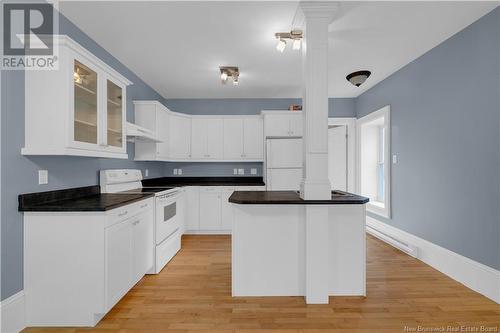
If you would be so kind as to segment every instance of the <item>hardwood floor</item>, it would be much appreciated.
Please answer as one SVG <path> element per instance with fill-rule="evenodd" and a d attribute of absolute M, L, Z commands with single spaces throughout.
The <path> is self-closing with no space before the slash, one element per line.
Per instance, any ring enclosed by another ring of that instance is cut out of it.
<path fill-rule="evenodd" d="M 332 297 L 329 305 L 305 305 L 303 297 L 231 298 L 231 247 L 230 236 L 184 236 L 182 249 L 161 274 L 148 276 L 142 279 L 95 328 L 27 329 L 23 332 L 127 332 L 210 333 L 251 333 L 367 332 L 481 332 L 481 326 L 491 328 L 490 332 L 498 332 L 500 325 L 500 306 L 419 261 L 400 252 L 371 236 L 367 237 L 367 297 Z"/>

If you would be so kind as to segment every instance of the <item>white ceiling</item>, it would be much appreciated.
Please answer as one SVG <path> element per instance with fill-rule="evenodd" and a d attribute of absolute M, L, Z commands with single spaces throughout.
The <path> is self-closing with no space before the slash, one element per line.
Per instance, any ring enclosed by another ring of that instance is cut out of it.
<path fill-rule="evenodd" d="M 114 1 L 106 2 L 71 1 L 59 3 L 61 12 L 85 32 L 166 98 L 256 98 L 301 97 L 301 69 L 300 52 L 293 51 L 288 47 L 283 54 L 276 51 L 274 32 L 290 30 L 298 2 L 227 1 L 219 2 L 148 2 Z M 341 2 L 339 11 L 330 27 L 329 97 L 355 97 L 473 22 L 497 6 L 498 2 L 477 2 Z M 240 86 L 220 85 L 219 65 L 235 65 L 240 67 Z M 372 71 L 372 76 L 359 88 L 353 86 L 344 79 L 350 72 L 364 69 Z"/>

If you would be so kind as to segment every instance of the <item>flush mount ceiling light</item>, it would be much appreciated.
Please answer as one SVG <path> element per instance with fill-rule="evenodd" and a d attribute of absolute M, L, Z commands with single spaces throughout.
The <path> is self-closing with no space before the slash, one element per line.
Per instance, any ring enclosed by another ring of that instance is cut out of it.
<path fill-rule="evenodd" d="M 287 40 L 291 40 L 292 42 L 292 49 L 295 50 L 300 50 L 301 46 L 301 42 L 303 37 L 303 34 L 301 30 L 293 30 L 290 32 L 283 32 L 275 33 L 275 36 L 278 41 L 276 48 L 279 52 L 283 52 L 285 49 Z"/>
<path fill-rule="evenodd" d="M 368 79 L 371 74 L 371 72 L 366 70 L 361 70 L 363 71 L 358 71 L 351 73 L 350 74 L 346 76 L 346 78 L 349 82 L 357 87 L 358 87 L 362 84 Z"/>
<path fill-rule="evenodd" d="M 229 78 L 231 78 L 233 82 L 233 85 L 238 85 L 239 83 L 239 68 L 235 66 L 223 66 L 219 67 L 221 75 L 220 76 L 222 84 L 226 84 Z"/>

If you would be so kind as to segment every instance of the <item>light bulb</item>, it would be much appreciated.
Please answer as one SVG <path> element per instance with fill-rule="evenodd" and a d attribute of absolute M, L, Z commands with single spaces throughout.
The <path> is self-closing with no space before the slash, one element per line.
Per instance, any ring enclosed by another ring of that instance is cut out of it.
<path fill-rule="evenodd" d="M 286 46 L 286 41 L 280 38 L 278 41 L 278 43 L 276 47 L 276 48 L 279 52 L 283 52 L 285 50 Z"/>
<path fill-rule="evenodd" d="M 228 74 L 226 72 L 222 72 L 221 75 L 221 79 L 223 82 L 227 81 L 228 77 Z"/>
<path fill-rule="evenodd" d="M 294 39 L 293 42 L 292 49 L 295 50 L 300 50 L 301 46 L 301 40 L 299 39 Z"/>

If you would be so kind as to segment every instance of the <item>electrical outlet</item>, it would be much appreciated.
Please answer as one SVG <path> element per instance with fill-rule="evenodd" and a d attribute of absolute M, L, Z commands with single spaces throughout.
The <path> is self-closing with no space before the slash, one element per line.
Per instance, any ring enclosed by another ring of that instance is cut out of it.
<path fill-rule="evenodd" d="M 238 175 L 244 175 L 245 171 L 244 173 L 244 169 L 238 169 Z"/>
<path fill-rule="evenodd" d="M 392 162 L 393 164 L 397 164 L 398 162 L 397 155 L 395 154 L 393 155 L 392 156 Z"/>
<path fill-rule="evenodd" d="M 145 169 L 145 177 L 148 177 L 149 175 L 149 170 L 147 169 Z"/>
<path fill-rule="evenodd" d="M 233 169 L 233 174 L 236 175 L 238 174 L 238 169 L 236 168 Z"/>
<path fill-rule="evenodd" d="M 257 169 L 255 168 L 251 168 L 250 173 L 251 171 L 251 175 L 256 175 L 257 173 Z"/>
<path fill-rule="evenodd" d="M 178 169 L 174 168 L 173 170 L 173 174 L 176 175 L 178 174 Z"/>
<path fill-rule="evenodd" d="M 182 175 L 183 172 L 181 168 L 179 168 L 178 171 L 178 175 Z"/>
<path fill-rule="evenodd" d="M 48 184 L 48 170 L 38 170 L 38 184 L 40 185 L 44 184 Z"/>

